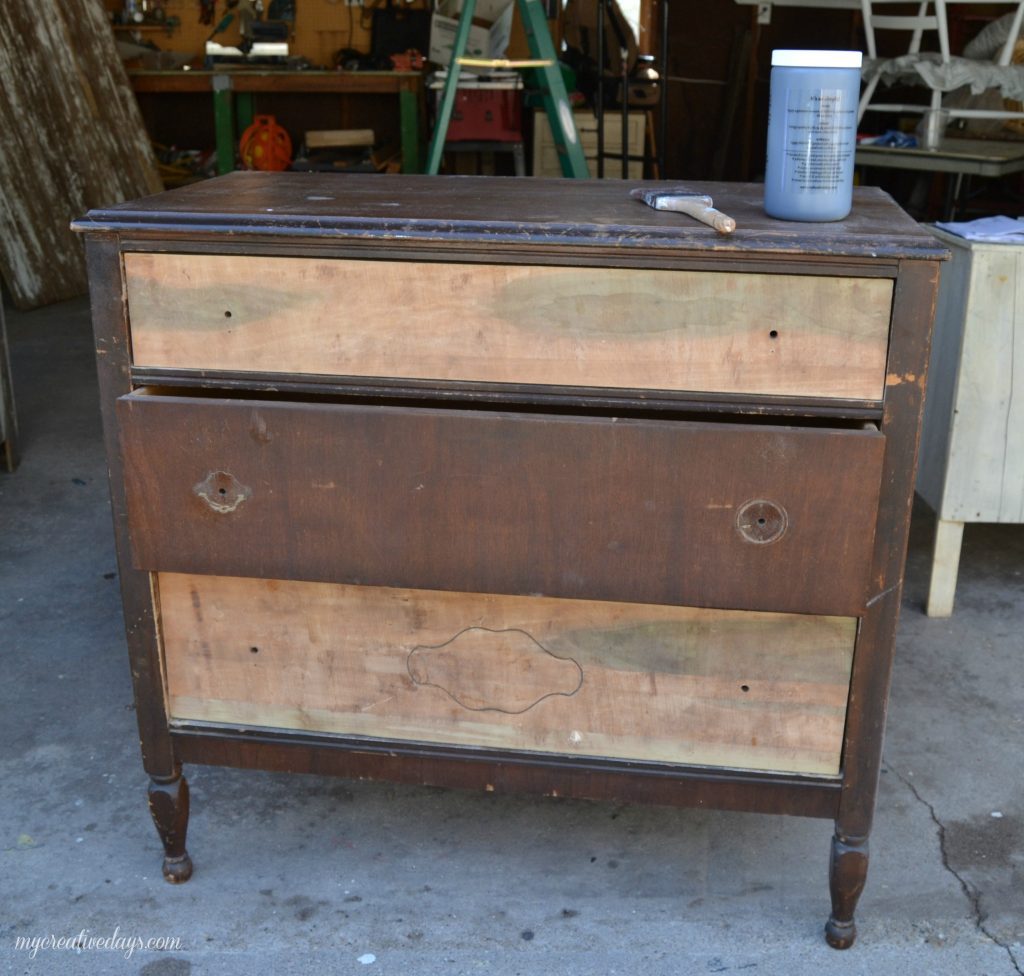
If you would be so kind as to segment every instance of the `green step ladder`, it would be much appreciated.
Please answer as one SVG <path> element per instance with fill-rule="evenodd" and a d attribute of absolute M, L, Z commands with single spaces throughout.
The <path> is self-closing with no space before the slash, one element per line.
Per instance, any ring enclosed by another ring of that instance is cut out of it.
<path fill-rule="evenodd" d="M 464 58 L 476 0 L 464 0 L 437 120 L 430 144 L 426 172 L 434 176 L 439 172 L 462 66 L 533 67 L 541 84 L 542 103 L 548 119 L 564 177 L 587 179 L 590 175 L 546 20 L 542 0 L 516 0 L 524 26 L 532 58 L 530 62 L 476 61 Z"/>

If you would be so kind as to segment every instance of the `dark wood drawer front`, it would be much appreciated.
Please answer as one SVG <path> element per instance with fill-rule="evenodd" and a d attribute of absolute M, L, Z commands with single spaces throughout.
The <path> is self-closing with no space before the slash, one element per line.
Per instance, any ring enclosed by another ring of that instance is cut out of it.
<path fill-rule="evenodd" d="M 350 405 L 228 400 L 138 393 L 118 401 L 133 556 L 137 568 L 147 570 L 741 609 L 858 615 L 864 604 L 884 442 L 878 432 Z"/>

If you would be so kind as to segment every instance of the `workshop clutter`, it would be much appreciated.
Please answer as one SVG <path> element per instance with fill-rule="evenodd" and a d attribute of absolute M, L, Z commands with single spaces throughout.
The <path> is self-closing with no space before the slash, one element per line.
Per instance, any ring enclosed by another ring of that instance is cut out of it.
<path fill-rule="evenodd" d="M 283 171 L 288 169 L 292 160 L 292 143 L 287 131 L 277 123 L 273 115 L 257 115 L 252 123 L 242 134 L 239 145 L 239 154 L 243 167 L 248 170 Z"/>
<path fill-rule="evenodd" d="M 471 58 L 497 59 L 504 56 L 510 44 L 513 15 L 515 4 L 514 0 L 477 0 L 474 12 L 473 24 L 470 28 L 465 56 Z M 431 18 L 429 60 L 441 65 L 450 64 L 462 5 L 461 0 L 441 0 Z"/>
<path fill-rule="evenodd" d="M 477 74 L 464 72 L 460 76 L 446 138 L 450 142 L 494 141 L 499 142 L 522 142 L 522 77 L 517 71 L 494 71 Z M 440 99 L 447 75 L 447 71 L 439 71 L 432 78 L 430 87 Z"/>

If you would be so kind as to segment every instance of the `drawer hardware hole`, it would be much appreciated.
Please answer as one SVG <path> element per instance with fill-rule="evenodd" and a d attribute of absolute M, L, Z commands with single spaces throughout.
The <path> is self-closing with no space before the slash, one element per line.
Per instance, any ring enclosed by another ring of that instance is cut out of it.
<path fill-rule="evenodd" d="M 777 330 L 773 329 L 769 331 L 769 336 L 772 340 L 777 338 L 779 334 Z"/>
<path fill-rule="evenodd" d="M 763 499 L 754 499 L 741 506 L 736 517 L 736 527 L 745 541 L 760 545 L 772 543 L 782 537 L 788 526 L 788 516 L 784 508 L 776 503 Z"/>
<path fill-rule="evenodd" d="M 255 654 L 259 653 L 259 648 L 256 646 L 251 646 L 250 649 L 250 653 Z"/>
<path fill-rule="evenodd" d="M 193 486 L 193 491 L 210 509 L 220 514 L 226 514 L 234 511 L 252 495 L 251 489 L 241 483 L 230 473 L 222 471 L 213 471 L 202 481 Z"/>
<path fill-rule="evenodd" d="M 232 317 L 232 313 L 229 309 L 224 312 L 224 317 L 226 318 L 230 318 Z"/>
<path fill-rule="evenodd" d="M 745 693 L 749 692 L 750 688 L 749 685 L 744 684 L 742 685 L 741 686 L 741 691 Z"/>

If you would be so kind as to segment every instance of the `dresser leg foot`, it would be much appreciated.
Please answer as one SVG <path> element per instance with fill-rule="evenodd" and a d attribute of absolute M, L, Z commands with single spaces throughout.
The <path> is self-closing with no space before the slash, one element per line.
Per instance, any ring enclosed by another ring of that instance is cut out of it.
<path fill-rule="evenodd" d="M 166 881 L 173 884 L 184 883 L 192 876 L 193 866 L 185 847 L 189 813 L 189 790 L 187 781 L 180 772 L 175 776 L 168 779 L 152 777 L 148 792 L 149 807 L 156 828 L 164 847 L 165 853 L 162 870 Z"/>
<path fill-rule="evenodd" d="M 837 831 L 832 840 L 830 867 L 830 886 L 832 905 L 832 912 L 825 928 L 826 942 L 835 949 L 846 949 L 853 945 L 856 938 L 854 915 L 857 903 L 865 884 L 868 866 L 868 842 L 866 837 L 860 838 L 844 837 Z"/>

